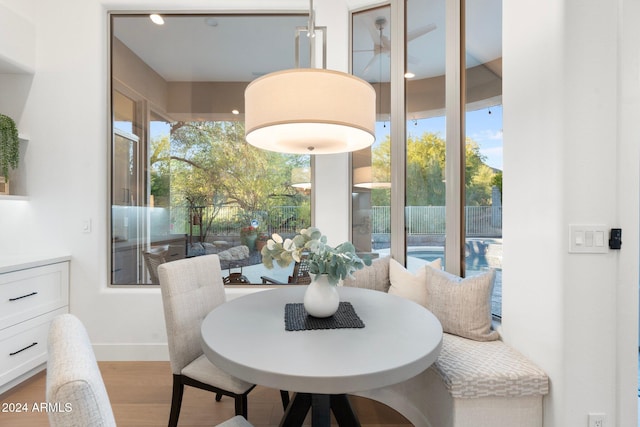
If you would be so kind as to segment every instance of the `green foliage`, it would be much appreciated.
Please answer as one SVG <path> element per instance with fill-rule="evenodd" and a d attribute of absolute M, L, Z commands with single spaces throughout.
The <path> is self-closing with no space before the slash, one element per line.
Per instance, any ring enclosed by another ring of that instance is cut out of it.
<path fill-rule="evenodd" d="M 151 141 L 151 153 L 149 157 L 150 173 L 150 194 L 154 196 L 156 206 L 169 206 L 171 176 L 169 156 L 170 158 L 170 144 L 168 136 L 164 136 Z"/>
<path fill-rule="evenodd" d="M 502 193 L 503 171 L 500 171 L 494 174 L 492 181 L 492 185 L 498 187 L 501 196 L 502 194 Z"/>
<path fill-rule="evenodd" d="M 177 122 L 172 125 L 171 147 L 169 155 L 171 174 L 172 178 L 171 183 L 172 205 L 179 205 L 187 195 L 205 200 L 217 195 L 224 195 L 224 203 L 238 206 L 247 212 L 267 211 L 269 207 L 280 201 L 275 195 L 295 199 L 297 193 L 289 184 L 292 169 L 303 162 L 299 156 L 293 156 L 257 149 L 244 141 L 244 125 L 239 122 Z"/>
<path fill-rule="evenodd" d="M 17 127 L 13 119 L 7 116 L 0 114 L 0 174 L 6 179 L 8 179 L 9 171 L 18 167 L 19 159 L 19 139 Z"/>
<path fill-rule="evenodd" d="M 356 271 L 367 265 L 372 265 L 369 257 L 362 259 L 356 255 L 356 250 L 352 242 L 344 242 L 333 248 L 327 244 L 327 238 L 315 227 L 301 230 L 293 239 L 283 239 L 279 234 L 274 234 L 261 251 L 263 264 L 268 268 L 273 268 L 274 259 L 280 267 L 286 267 L 293 261 L 299 262 L 306 252 L 310 274 L 327 274 L 329 283 L 336 285 L 342 279 L 349 277 Z"/>
<path fill-rule="evenodd" d="M 407 188 L 413 190 L 407 192 L 407 206 L 445 206 L 446 188 L 444 180 L 446 146 L 444 140 L 436 133 L 424 133 L 420 139 L 409 138 L 407 142 Z"/>
<path fill-rule="evenodd" d="M 408 206 L 444 206 L 446 195 L 445 170 L 446 158 L 446 142 L 438 133 L 426 132 L 419 138 L 408 138 L 406 149 L 406 186 L 408 190 L 406 196 Z M 466 165 L 465 169 L 466 205 L 489 205 L 491 200 L 491 188 L 495 183 L 495 172 L 483 162 L 487 159 L 480 153 L 479 145 L 471 139 L 467 139 L 465 149 Z M 374 171 L 389 171 L 391 142 L 388 136 L 387 139 L 374 148 L 372 152 L 372 165 Z M 389 189 L 373 189 L 372 194 L 372 204 L 376 206 L 386 206 L 390 204 Z"/>

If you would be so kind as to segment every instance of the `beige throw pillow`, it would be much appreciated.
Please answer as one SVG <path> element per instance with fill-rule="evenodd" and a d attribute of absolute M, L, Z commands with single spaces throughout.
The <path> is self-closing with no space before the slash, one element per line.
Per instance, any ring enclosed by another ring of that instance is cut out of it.
<path fill-rule="evenodd" d="M 427 297 L 427 284 L 426 277 L 427 265 L 422 266 L 417 270 L 415 274 L 410 272 L 394 259 L 390 259 L 389 270 L 389 276 L 391 284 L 388 293 L 406 298 L 426 307 Z M 441 260 L 437 259 L 428 264 L 428 265 L 435 269 L 441 269 Z"/>
<path fill-rule="evenodd" d="M 426 306 L 440 321 L 445 332 L 479 341 L 490 341 L 499 339 L 497 331 L 491 329 L 492 320 L 491 313 L 491 298 L 495 277 L 495 270 L 490 270 L 479 275 L 468 277 L 463 279 L 443 271 L 426 266 Z"/>

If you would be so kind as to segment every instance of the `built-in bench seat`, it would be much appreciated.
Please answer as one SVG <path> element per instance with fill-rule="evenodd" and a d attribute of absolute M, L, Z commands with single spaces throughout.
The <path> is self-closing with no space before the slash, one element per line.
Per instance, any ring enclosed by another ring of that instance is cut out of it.
<path fill-rule="evenodd" d="M 420 427 L 539 427 L 543 426 L 543 398 L 549 391 L 549 383 L 547 375 L 524 356 L 501 340 L 489 341 L 477 341 L 445 333 L 441 352 L 437 361 L 420 375 L 401 383 L 379 389 L 363 391 L 355 394 L 379 401 L 393 408 L 403 415 L 414 425 Z M 357 272 L 355 279 L 346 280 L 344 285 L 362 287 L 384 291 L 389 289 L 388 267 L 389 259 L 375 260 L 373 266 Z"/>

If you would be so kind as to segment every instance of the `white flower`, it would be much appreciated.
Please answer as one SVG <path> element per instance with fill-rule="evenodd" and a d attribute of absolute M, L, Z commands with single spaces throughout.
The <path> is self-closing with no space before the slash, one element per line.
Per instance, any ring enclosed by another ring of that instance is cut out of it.
<path fill-rule="evenodd" d="M 289 251 L 295 251 L 296 247 L 296 246 L 292 239 L 286 239 L 283 244 L 283 246 L 284 250 Z"/>
<path fill-rule="evenodd" d="M 278 234 L 274 233 L 262 252 L 263 264 L 268 268 L 272 268 L 274 259 L 282 267 L 287 267 L 292 261 L 301 262 L 303 253 L 306 255 L 310 273 L 327 275 L 330 283 L 337 284 L 340 280 L 352 275 L 357 270 L 371 264 L 370 258 L 360 259 L 356 254 L 356 250 L 352 243 L 345 242 L 334 248 L 327 244 L 327 239 L 315 226 L 301 230 L 295 237 L 284 239 Z"/>

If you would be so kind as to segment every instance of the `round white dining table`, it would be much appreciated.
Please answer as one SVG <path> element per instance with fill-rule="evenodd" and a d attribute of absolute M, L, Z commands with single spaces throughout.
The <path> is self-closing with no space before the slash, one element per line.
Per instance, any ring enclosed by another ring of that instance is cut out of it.
<path fill-rule="evenodd" d="M 201 327 L 202 346 L 205 355 L 212 363 L 229 373 L 248 382 L 296 393 L 283 418 L 281 426 L 300 425 L 309 409 L 313 408 L 313 425 L 329 425 L 329 407 L 341 425 L 359 425 L 346 399 L 348 393 L 373 389 L 401 382 L 417 375 L 426 369 L 437 359 L 442 343 L 442 326 L 430 311 L 409 300 L 382 292 L 358 288 L 339 287 L 340 300 L 351 303 L 356 314 L 365 325 L 360 328 L 322 329 L 285 331 L 285 304 L 302 302 L 306 286 L 291 286 L 258 292 L 237 298 L 219 306 L 206 316 Z"/>

